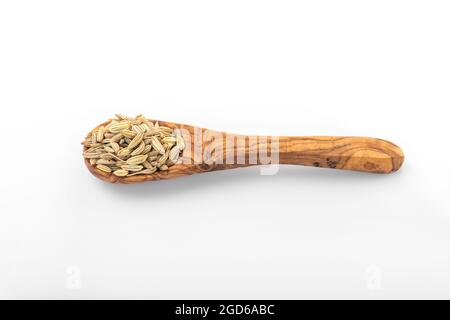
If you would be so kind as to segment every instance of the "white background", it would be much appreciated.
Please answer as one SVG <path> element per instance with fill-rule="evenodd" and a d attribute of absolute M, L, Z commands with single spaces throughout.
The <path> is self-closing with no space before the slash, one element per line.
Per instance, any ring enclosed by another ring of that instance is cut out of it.
<path fill-rule="evenodd" d="M 1 131 L 0 298 L 193 298 L 266 298 L 450 298 L 450 230 L 448 112 L 450 105 L 450 3 L 446 1 L 236 1 L 1 1 L 0 6 L 0 85 Z M 261 176 L 256 168 L 200 175 L 176 180 L 130 186 L 105 184 L 92 176 L 83 165 L 80 142 L 89 130 L 117 112 L 201 126 L 236 133 L 286 135 L 348 135 L 371 136 L 392 140 L 403 148 L 407 159 L 402 170 L 392 175 L 376 175 L 299 167 L 284 167 L 276 176 Z"/>

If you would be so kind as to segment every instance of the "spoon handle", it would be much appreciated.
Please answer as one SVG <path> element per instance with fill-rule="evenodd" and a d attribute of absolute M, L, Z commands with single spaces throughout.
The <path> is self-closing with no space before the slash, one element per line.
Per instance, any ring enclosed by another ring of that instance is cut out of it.
<path fill-rule="evenodd" d="M 226 166 L 220 169 L 235 167 L 277 163 L 282 164 L 299 165 L 377 173 L 389 173 L 397 171 L 401 166 L 404 160 L 403 152 L 398 146 L 388 141 L 380 139 L 363 137 L 333 137 L 329 136 L 305 137 L 273 137 L 251 136 L 234 136 L 238 139 L 245 140 L 245 145 L 227 144 L 225 148 L 225 155 L 242 155 L 241 161 L 234 159 L 236 165 Z"/>
<path fill-rule="evenodd" d="M 299 164 L 308 166 L 323 167 L 348 170 L 376 173 L 389 173 L 397 171 L 401 166 L 404 160 L 404 155 L 401 149 L 394 144 L 388 141 L 374 138 L 358 137 L 280 137 L 280 163 L 287 164 Z"/>

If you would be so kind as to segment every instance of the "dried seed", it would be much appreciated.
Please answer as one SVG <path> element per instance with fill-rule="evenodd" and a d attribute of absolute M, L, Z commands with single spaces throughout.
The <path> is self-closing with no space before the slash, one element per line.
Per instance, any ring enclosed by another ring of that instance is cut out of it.
<path fill-rule="evenodd" d="M 85 152 L 88 153 L 94 152 L 98 150 L 102 147 L 102 145 L 98 145 L 98 146 L 91 147 L 86 150 Z"/>
<path fill-rule="evenodd" d="M 115 151 L 113 148 L 106 146 L 105 145 L 104 150 L 107 151 L 109 153 L 114 153 Z"/>
<path fill-rule="evenodd" d="M 139 126 L 144 130 L 142 131 L 146 132 L 151 130 L 151 128 L 148 124 L 144 122 L 145 123 L 143 123 Z"/>
<path fill-rule="evenodd" d="M 100 157 L 100 158 L 105 160 L 109 160 L 113 159 L 113 158 L 112 154 L 106 153 L 104 155 L 103 153 Z"/>
<path fill-rule="evenodd" d="M 171 143 L 175 144 L 176 142 L 176 138 L 171 136 L 167 137 L 165 137 L 161 140 L 165 143 Z"/>
<path fill-rule="evenodd" d="M 131 152 L 130 149 L 126 148 L 120 150 L 119 151 L 117 154 L 120 158 L 124 158 L 128 156 L 128 154 L 129 156 Z"/>
<path fill-rule="evenodd" d="M 97 159 L 97 164 L 108 165 L 114 165 L 117 163 L 113 160 L 99 159 L 98 161 Z"/>
<path fill-rule="evenodd" d="M 112 171 L 111 168 L 108 167 L 108 166 L 100 164 L 99 164 L 95 167 L 98 169 L 104 172 L 109 173 Z"/>
<path fill-rule="evenodd" d="M 169 152 L 166 152 L 164 155 L 157 160 L 157 167 L 160 167 L 165 164 L 169 157 Z"/>
<path fill-rule="evenodd" d="M 137 148 L 131 153 L 131 156 L 135 156 L 140 154 L 143 153 L 143 152 L 145 148 L 145 144 L 142 140 L 141 142 Z"/>
<path fill-rule="evenodd" d="M 143 168 L 143 166 L 141 165 L 122 165 L 121 168 L 125 170 L 130 171 L 136 172 L 142 170 Z"/>
<path fill-rule="evenodd" d="M 115 114 L 116 117 L 120 120 L 128 120 L 128 118 L 127 117 L 120 114 Z"/>
<path fill-rule="evenodd" d="M 178 132 L 176 136 L 176 143 L 180 151 L 183 151 L 185 148 L 185 143 L 183 138 L 179 132 Z"/>
<path fill-rule="evenodd" d="M 121 131 L 129 128 L 130 124 L 128 120 L 124 120 L 116 124 L 112 124 L 109 128 L 109 131 L 113 133 L 117 133 L 121 132 Z"/>
<path fill-rule="evenodd" d="M 103 145 L 100 143 L 94 143 L 96 144 L 89 143 L 89 147 L 98 147 Z"/>
<path fill-rule="evenodd" d="M 119 169 L 117 170 L 116 170 L 112 173 L 115 175 L 119 177 L 123 177 L 128 175 L 128 171 L 123 169 Z"/>
<path fill-rule="evenodd" d="M 144 134 L 141 132 L 139 132 L 133 139 L 131 142 L 129 142 L 128 148 L 131 149 L 133 149 L 140 144 L 143 139 Z"/>
<path fill-rule="evenodd" d="M 175 144 L 173 143 L 167 143 L 163 145 L 165 146 L 163 147 L 167 150 L 168 149 L 172 149 L 170 148 L 174 147 Z"/>
<path fill-rule="evenodd" d="M 83 153 L 83 156 L 88 159 L 96 158 L 100 158 L 101 156 L 101 154 L 99 153 Z"/>
<path fill-rule="evenodd" d="M 147 145 L 146 146 L 144 141 L 144 145 L 145 145 L 143 152 L 142 150 L 142 154 L 146 154 L 150 152 L 152 150 L 152 146 L 151 144 Z"/>
<path fill-rule="evenodd" d="M 169 154 L 169 158 L 171 162 L 176 163 L 178 160 L 179 159 L 179 155 L 180 151 L 178 146 L 176 146 L 171 149 Z"/>
<path fill-rule="evenodd" d="M 158 151 L 160 154 L 164 154 L 165 152 L 165 150 L 160 141 L 154 136 L 153 135 L 151 143 L 154 149 Z"/>
<path fill-rule="evenodd" d="M 132 121 L 133 124 L 135 125 L 139 125 L 145 121 L 145 118 L 141 115 L 139 115 L 135 117 Z"/>
<path fill-rule="evenodd" d="M 159 151 L 155 150 L 153 150 L 149 152 L 148 155 L 150 157 L 158 156 L 160 154 Z"/>
<path fill-rule="evenodd" d="M 153 166 L 147 161 L 145 161 L 141 164 L 147 169 L 152 169 L 155 167 Z"/>
<path fill-rule="evenodd" d="M 136 132 L 129 130 L 123 130 L 122 132 L 123 136 L 127 137 L 128 138 L 132 139 L 136 136 Z"/>
<path fill-rule="evenodd" d="M 119 144 L 116 142 L 112 142 L 110 143 L 112 150 L 113 148 L 113 152 L 115 153 L 119 152 L 120 148 Z"/>
<path fill-rule="evenodd" d="M 143 131 L 141 127 L 137 125 L 133 125 L 132 127 L 132 131 L 134 131 L 136 133 L 143 133 Z"/>
<path fill-rule="evenodd" d="M 134 156 L 128 159 L 126 162 L 129 165 L 137 165 L 142 163 L 146 160 L 148 156 L 146 155 L 136 155 L 138 156 Z"/>
<path fill-rule="evenodd" d="M 110 139 L 111 142 L 116 142 L 120 141 L 123 137 L 122 133 L 119 133 L 115 135 L 111 138 Z"/>
<path fill-rule="evenodd" d="M 152 130 L 148 131 L 144 134 L 145 138 L 152 138 L 150 137 L 154 136 L 160 135 L 160 132 L 159 131 L 155 129 L 150 129 Z"/>
<path fill-rule="evenodd" d="M 98 131 L 97 136 L 97 140 L 98 142 L 102 142 L 104 138 L 105 129 L 104 126 L 101 126 Z"/>
<path fill-rule="evenodd" d="M 91 140 L 91 144 L 96 144 L 97 142 L 97 135 L 96 133 L 92 133 Z"/>
<path fill-rule="evenodd" d="M 173 131 L 171 128 L 163 126 L 160 126 L 159 129 L 159 131 L 165 134 L 171 135 Z"/>

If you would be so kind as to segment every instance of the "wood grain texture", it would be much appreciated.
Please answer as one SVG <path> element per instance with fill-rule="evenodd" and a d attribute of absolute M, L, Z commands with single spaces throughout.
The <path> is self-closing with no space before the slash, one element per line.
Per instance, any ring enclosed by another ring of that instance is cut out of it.
<path fill-rule="evenodd" d="M 151 175 L 139 175 L 128 177 L 120 177 L 98 170 L 85 159 L 86 166 L 93 175 L 107 182 L 129 184 L 169 179 L 200 173 L 266 164 L 275 164 L 300 165 L 336 169 L 351 170 L 372 173 L 389 173 L 397 171 L 403 163 L 404 157 L 402 150 L 394 144 L 388 141 L 380 139 L 363 137 L 333 137 L 329 136 L 311 137 L 270 137 L 237 135 L 186 125 L 162 121 L 158 121 L 161 125 L 181 130 L 187 143 L 187 147 L 182 156 L 182 163 L 174 165 L 167 171 L 159 171 Z M 97 127 L 107 124 L 107 121 Z"/>

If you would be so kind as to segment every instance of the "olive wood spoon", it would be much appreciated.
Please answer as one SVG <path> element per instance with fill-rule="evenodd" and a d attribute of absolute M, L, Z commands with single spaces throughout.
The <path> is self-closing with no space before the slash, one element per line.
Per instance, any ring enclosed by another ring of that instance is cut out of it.
<path fill-rule="evenodd" d="M 112 174 L 101 171 L 90 164 L 89 160 L 85 159 L 85 163 L 90 172 L 99 179 L 112 183 L 122 183 L 129 184 L 169 179 L 200 173 L 266 164 L 259 155 L 259 150 L 268 150 L 266 159 L 271 159 L 271 150 L 277 146 L 279 158 L 275 163 L 293 165 L 299 165 L 377 173 L 391 173 L 397 171 L 401 166 L 404 160 L 403 152 L 398 146 L 386 140 L 364 137 L 336 137 L 328 136 L 294 137 L 283 136 L 279 137 L 249 136 L 232 134 L 186 125 L 163 121 L 158 121 L 160 125 L 175 129 L 180 129 L 186 142 L 186 148 L 181 157 L 181 162 L 172 166 L 166 171 L 158 171 L 153 174 L 118 177 Z M 202 155 L 205 150 L 215 150 L 210 158 L 203 159 Z M 94 130 L 108 123 L 106 122 L 97 126 Z M 214 139 L 210 137 L 223 137 L 223 139 Z M 237 160 L 240 154 L 240 161 Z"/>

